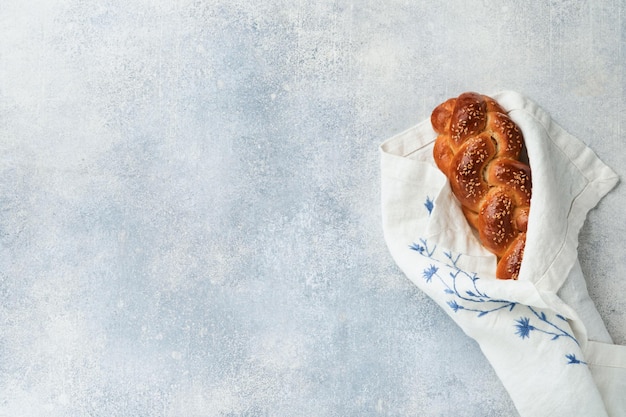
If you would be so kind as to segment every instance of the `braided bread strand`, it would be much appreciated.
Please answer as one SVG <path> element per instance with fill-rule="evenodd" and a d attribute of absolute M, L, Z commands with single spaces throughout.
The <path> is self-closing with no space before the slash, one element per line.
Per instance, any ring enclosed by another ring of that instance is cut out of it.
<path fill-rule="evenodd" d="M 516 124 L 509 118 L 505 110 L 492 98 L 472 92 L 468 92 L 446 101 L 435 108 L 431 116 L 431 123 L 438 135 L 432 154 L 438 167 L 449 179 L 452 191 L 461 204 L 463 212 L 470 225 L 477 230 L 482 244 L 498 258 L 496 277 L 500 279 L 517 279 L 524 251 L 531 194 L 531 174 L 529 165 L 520 160 L 524 149 L 523 135 Z"/>

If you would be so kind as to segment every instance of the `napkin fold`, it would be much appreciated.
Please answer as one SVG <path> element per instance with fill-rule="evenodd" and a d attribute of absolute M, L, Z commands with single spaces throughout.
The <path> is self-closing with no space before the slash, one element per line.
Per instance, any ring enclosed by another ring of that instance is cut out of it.
<path fill-rule="evenodd" d="M 614 345 L 587 291 L 585 280 L 578 262 L 578 235 L 588 213 L 618 182 L 618 177 L 581 141 L 558 126 L 542 108 L 519 93 L 507 91 L 492 95 L 507 111 L 523 132 L 533 177 L 533 191 L 524 258 L 517 281 L 495 280 L 496 257 L 484 248 L 467 222 L 445 176 L 437 168 L 431 155 L 436 135 L 428 119 L 381 144 L 381 187 L 383 230 L 392 257 L 409 279 L 443 308 L 468 336 L 476 340 L 508 392 L 522 417 L 595 416 L 625 417 L 626 410 L 626 346 Z"/>

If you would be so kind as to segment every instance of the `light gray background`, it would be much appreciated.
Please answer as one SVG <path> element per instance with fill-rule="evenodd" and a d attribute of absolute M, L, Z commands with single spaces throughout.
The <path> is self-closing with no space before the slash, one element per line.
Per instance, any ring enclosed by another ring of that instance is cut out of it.
<path fill-rule="evenodd" d="M 481 416 L 518 415 L 478 347 L 400 273 L 386 250 L 380 227 L 378 144 L 428 117 L 435 104 L 467 90 L 489 93 L 505 89 L 519 90 L 543 106 L 558 123 L 590 145 L 622 178 L 626 178 L 625 127 L 625 3 L 617 1 L 339 1 L 33 0 L 0 3 L 0 416 Z M 626 269 L 624 254 L 626 188 L 620 183 L 590 215 L 580 237 L 581 260 L 592 295 L 615 341 L 626 345 Z"/>

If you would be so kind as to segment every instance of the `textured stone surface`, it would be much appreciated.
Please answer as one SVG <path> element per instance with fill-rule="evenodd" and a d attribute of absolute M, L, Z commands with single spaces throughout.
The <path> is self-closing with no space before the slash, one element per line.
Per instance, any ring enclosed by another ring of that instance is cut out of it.
<path fill-rule="evenodd" d="M 469 89 L 486 93 L 507 89 L 523 92 L 544 107 L 558 123 L 588 143 L 622 178 L 626 177 L 623 127 L 626 120 L 624 4 L 618 1 L 452 2 L 207 1 L 32 0 L 0 6 L 0 390 L 0 416 L 468 416 L 516 415 L 513 405 L 478 348 L 438 308 L 403 277 L 388 254 L 382 238 L 379 211 L 379 143 L 426 118 L 438 102 Z M 623 261 L 626 192 L 621 184 L 591 213 L 580 237 L 581 260 L 591 293 L 615 341 L 626 345 L 626 265 Z"/>

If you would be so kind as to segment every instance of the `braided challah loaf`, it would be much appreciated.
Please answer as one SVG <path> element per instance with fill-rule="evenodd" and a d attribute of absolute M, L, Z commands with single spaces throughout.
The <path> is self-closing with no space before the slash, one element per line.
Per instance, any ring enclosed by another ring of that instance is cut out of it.
<path fill-rule="evenodd" d="M 482 244 L 499 258 L 495 276 L 500 279 L 517 279 L 524 251 L 531 194 L 531 174 L 529 165 L 521 161 L 524 145 L 522 133 L 503 108 L 492 98 L 468 91 L 437 106 L 431 116 L 431 123 L 438 136 L 435 143 L 433 154 L 436 164 L 449 180 L 454 194 L 461 204 L 463 212 L 468 221 L 478 232 Z"/>

